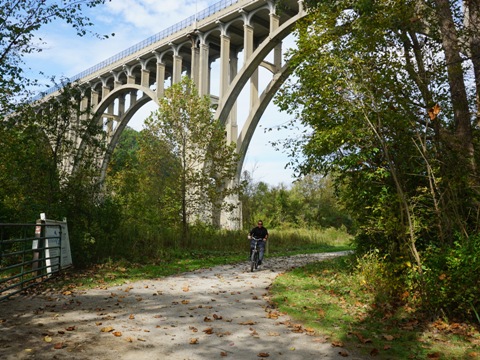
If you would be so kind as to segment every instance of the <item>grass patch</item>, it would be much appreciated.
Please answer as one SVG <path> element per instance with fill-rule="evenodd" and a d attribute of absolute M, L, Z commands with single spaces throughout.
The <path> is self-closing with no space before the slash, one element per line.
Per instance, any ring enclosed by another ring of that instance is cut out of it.
<path fill-rule="evenodd" d="M 343 344 L 349 351 L 378 359 L 402 360 L 407 359 L 480 359 L 480 334 L 477 327 L 467 324 L 449 323 L 439 320 L 433 322 L 426 319 L 422 319 L 409 308 L 400 306 L 395 308 L 377 304 L 371 289 L 367 289 L 364 279 L 352 272 L 348 257 L 343 257 L 304 266 L 278 277 L 270 289 L 272 301 L 281 311 L 287 313 L 293 318 L 326 337 L 333 344 Z"/>

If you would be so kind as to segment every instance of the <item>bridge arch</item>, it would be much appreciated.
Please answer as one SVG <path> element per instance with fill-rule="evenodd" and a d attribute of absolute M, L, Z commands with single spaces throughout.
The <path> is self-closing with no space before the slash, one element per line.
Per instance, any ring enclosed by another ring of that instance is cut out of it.
<path fill-rule="evenodd" d="M 112 153 L 124 128 L 140 107 L 153 100 L 156 104 L 164 95 L 165 87 L 169 79 L 172 84 L 180 81 L 182 74 L 186 74 L 194 80 L 201 95 L 209 95 L 217 107 L 214 116 L 226 127 L 227 141 L 236 143 L 241 159 L 238 165 L 238 173 L 240 174 L 248 147 L 261 116 L 280 86 L 291 72 L 289 64 L 282 65 L 282 42 L 291 32 L 297 21 L 306 15 L 303 6 L 303 0 L 282 0 L 282 11 L 278 11 L 275 0 L 222 0 L 214 6 L 137 44 L 72 78 L 86 88 L 85 97 L 79 101 L 81 109 L 93 108 L 95 115 L 93 121 L 101 122 L 104 127 L 106 140 L 106 152 L 100 155 L 101 171 L 101 181 L 105 176 L 106 169 Z M 237 113 L 237 104 L 240 95 L 249 82 L 250 87 L 249 112 L 242 129 L 238 134 Z M 259 68 L 265 68 L 272 76 L 263 93 L 259 95 Z M 212 70 L 213 62 L 218 68 L 218 96 L 212 94 Z M 240 70 L 238 56 L 243 50 L 243 62 Z M 85 144 L 79 143 L 76 148 L 81 153 Z M 273 54 L 273 62 L 266 61 L 269 54 Z M 55 96 L 52 92 L 46 96 Z"/>

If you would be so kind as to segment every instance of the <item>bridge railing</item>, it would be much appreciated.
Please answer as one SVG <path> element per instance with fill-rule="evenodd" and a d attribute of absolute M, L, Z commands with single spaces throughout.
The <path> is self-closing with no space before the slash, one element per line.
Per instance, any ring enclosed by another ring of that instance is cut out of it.
<path fill-rule="evenodd" d="M 44 236 L 46 224 L 6 224 L 4 223 L 0 225 L 0 301 L 25 290 L 37 284 L 40 280 L 57 272 L 60 270 L 61 245 L 62 234 L 62 227 L 58 224 L 58 237 L 49 235 L 48 239 Z"/>
<path fill-rule="evenodd" d="M 156 42 L 192 25 L 196 22 L 204 19 L 238 2 L 240 0 L 222 0 L 218 2 L 178 23 L 177 23 L 154 35 L 122 51 L 70 78 L 69 81 L 73 82 L 88 76 L 118 61 L 143 49 Z M 59 87 L 51 87 L 33 98 L 32 101 L 36 101 L 47 95 L 59 90 Z"/>

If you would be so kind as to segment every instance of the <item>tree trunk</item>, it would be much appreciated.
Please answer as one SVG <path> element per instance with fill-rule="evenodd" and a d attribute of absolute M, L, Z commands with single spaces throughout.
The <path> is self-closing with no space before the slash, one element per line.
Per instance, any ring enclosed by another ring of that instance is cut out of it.
<path fill-rule="evenodd" d="M 474 71 L 476 90 L 476 101 L 477 107 L 476 120 L 477 124 L 480 123 L 480 4 L 478 0 L 467 0 L 465 3 L 467 35 L 469 38 L 470 53 Z"/>
<path fill-rule="evenodd" d="M 470 115 L 462 67 L 462 59 L 460 55 L 460 49 L 458 36 L 456 30 L 450 5 L 448 0 L 435 0 L 437 15 L 439 21 L 443 48 L 445 54 L 451 98 L 454 112 L 455 133 L 458 149 L 467 161 L 469 167 L 472 175 L 475 168 L 473 160 L 474 150 L 472 140 L 472 131 L 470 119 Z"/>

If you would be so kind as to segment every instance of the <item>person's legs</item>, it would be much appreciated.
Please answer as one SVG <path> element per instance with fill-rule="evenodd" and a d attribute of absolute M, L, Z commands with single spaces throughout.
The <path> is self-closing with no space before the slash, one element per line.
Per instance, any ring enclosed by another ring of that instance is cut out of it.
<path fill-rule="evenodd" d="M 255 244 L 255 240 L 251 239 L 250 246 L 250 253 L 249 260 L 250 260 L 252 256 L 252 252 L 254 248 Z"/>
<path fill-rule="evenodd" d="M 263 259 L 265 250 L 265 241 L 260 241 L 259 244 L 259 264 L 262 264 Z"/>

